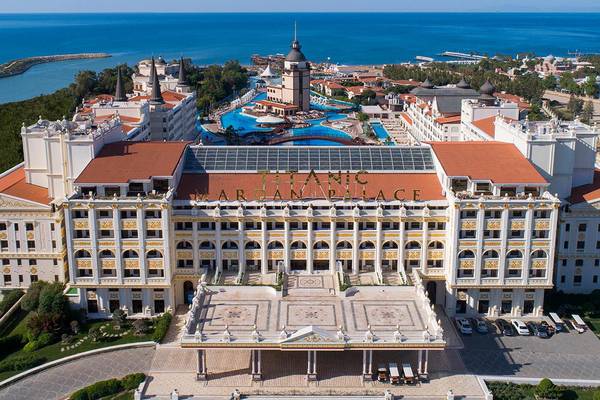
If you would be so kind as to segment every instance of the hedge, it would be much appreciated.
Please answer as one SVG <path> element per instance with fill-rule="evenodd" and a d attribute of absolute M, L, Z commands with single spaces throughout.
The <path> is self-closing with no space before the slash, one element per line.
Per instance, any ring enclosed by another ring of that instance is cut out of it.
<path fill-rule="evenodd" d="M 169 328 L 173 316 L 169 313 L 164 313 L 162 316 L 158 317 L 155 326 L 155 330 L 153 336 L 153 341 L 160 343 L 164 338 Z"/>
<path fill-rule="evenodd" d="M 0 372 L 13 371 L 20 371 L 29 369 L 38 366 L 42 364 L 46 361 L 46 357 L 41 357 L 31 354 L 27 354 L 29 355 L 25 355 L 1 361 L 0 364 Z"/>
<path fill-rule="evenodd" d="M 17 334 L 1 338 L 0 339 L 0 358 L 5 356 L 21 349 L 23 339 L 21 335 Z"/>
<path fill-rule="evenodd" d="M 136 388 L 145 380 L 146 376 L 142 373 L 135 373 L 124 377 L 121 379 L 111 379 L 98 382 L 74 392 L 69 398 L 69 400 L 94 400 L 118 394 L 124 391 L 134 390 Z"/>

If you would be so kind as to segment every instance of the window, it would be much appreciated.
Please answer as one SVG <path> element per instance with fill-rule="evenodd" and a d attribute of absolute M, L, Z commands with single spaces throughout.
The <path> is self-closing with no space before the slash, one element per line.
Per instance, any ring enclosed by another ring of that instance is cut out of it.
<path fill-rule="evenodd" d="M 501 312 L 504 314 L 508 314 L 512 312 L 512 300 L 503 300 L 501 303 Z"/>
<path fill-rule="evenodd" d="M 561 262 L 563 267 L 567 266 L 567 259 L 562 259 Z"/>
<path fill-rule="evenodd" d="M 98 303 L 96 299 L 88 299 L 87 302 L 87 309 L 88 313 L 97 313 L 98 311 Z"/>
<path fill-rule="evenodd" d="M 478 213 L 474 210 L 463 210 L 460 215 L 461 219 L 472 218 L 476 218 L 477 214 Z"/>
<path fill-rule="evenodd" d="M 10 265 L 10 260 L 8 259 L 3 259 L 2 261 L 2 265 L 7 266 L 5 265 Z"/>
<path fill-rule="evenodd" d="M 73 213 L 73 218 L 75 219 L 84 218 L 88 218 L 88 211 L 86 210 L 74 210 Z"/>
<path fill-rule="evenodd" d="M 193 223 L 191 222 L 176 222 L 175 226 L 175 230 L 180 231 L 192 231 L 193 229 Z M 222 223 L 222 225 L 225 224 L 227 223 Z"/>
<path fill-rule="evenodd" d="M 36 266 L 37 264 L 37 260 L 35 259 L 29 259 L 29 266 Z"/>
<path fill-rule="evenodd" d="M 165 309 L 165 305 L 164 300 L 160 299 L 155 299 L 154 302 L 154 312 L 157 313 L 164 313 Z"/>
<path fill-rule="evenodd" d="M 594 275 L 592 280 L 594 284 L 595 283 L 598 283 L 598 276 L 596 275 Z"/>
<path fill-rule="evenodd" d="M 578 267 L 582 267 L 584 263 L 584 260 L 582 259 L 576 259 L 575 262 L 575 266 Z"/>
<path fill-rule="evenodd" d="M 142 301 L 143 300 L 137 299 L 133 299 L 132 302 L 132 310 L 134 314 L 142 313 L 143 306 Z"/>
<path fill-rule="evenodd" d="M 568 241 L 564 241 L 563 246 L 564 249 L 568 249 L 569 247 L 569 243 Z"/>
<path fill-rule="evenodd" d="M 137 211 L 135 210 L 121 210 L 120 215 L 122 220 L 123 219 L 130 219 L 137 218 Z"/>
<path fill-rule="evenodd" d="M 109 309 L 110 313 L 114 313 L 120 306 L 119 300 L 117 299 L 110 299 L 109 302 Z"/>
<path fill-rule="evenodd" d="M 583 223 L 578 225 L 578 231 L 581 232 L 585 232 L 587 228 L 587 224 Z"/>
<path fill-rule="evenodd" d="M 428 222 L 428 229 L 431 230 L 445 230 L 445 222 Z"/>
<path fill-rule="evenodd" d="M 547 210 L 536 210 L 534 213 L 534 217 L 537 218 L 548 218 L 549 214 L 549 211 Z"/>
<path fill-rule="evenodd" d="M 121 230 L 121 236 L 123 239 L 138 238 L 138 231 L 136 230 Z"/>
<path fill-rule="evenodd" d="M 56 249 L 57 245 L 57 244 L 56 240 L 52 240 L 52 249 Z"/>
<path fill-rule="evenodd" d="M 146 210 L 145 213 L 145 218 L 148 219 L 156 219 L 161 217 L 160 212 L 159 210 Z"/>
<path fill-rule="evenodd" d="M 113 238 L 113 231 L 111 230 L 100 230 L 99 235 L 100 238 Z"/>
<path fill-rule="evenodd" d="M 359 222 L 359 230 L 363 231 L 366 230 L 375 230 L 375 223 L 373 222 Z M 411 224 L 413 224 L 412 222 Z M 417 229 L 419 229 L 418 227 Z M 420 224 L 419 225 L 420 227 Z"/>
<path fill-rule="evenodd" d="M 560 282 L 564 284 L 566 281 L 566 276 L 564 275 L 562 275 L 560 281 Z"/>
<path fill-rule="evenodd" d="M 4 251 L 8 250 L 8 241 L 6 240 L 1 240 L 0 243 L 0 250 Z"/>
<path fill-rule="evenodd" d="M 596 249 L 600 249 L 600 241 L 597 241 L 596 244 Z"/>
<path fill-rule="evenodd" d="M 146 235 L 149 238 L 162 238 L 162 230 L 147 230 Z"/>
<path fill-rule="evenodd" d="M 257 221 L 248 221 L 250 222 L 245 222 L 244 227 L 245 230 L 260 230 L 261 228 L 261 222 Z"/>
<path fill-rule="evenodd" d="M 570 224 L 568 223 L 566 224 L 565 225 L 565 231 L 568 232 L 570 231 Z"/>
<path fill-rule="evenodd" d="M 483 235 L 484 239 L 496 239 L 500 238 L 500 231 L 498 230 L 484 230 Z"/>
<path fill-rule="evenodd" d="M 6 230 L 7 228 L 7 227 L 6 223 L 0 223 L 0 230 Z"/>
<path fill-rule="evenodd" d="M 511 230 L 510 232 L 510 236 L 508 236 L 512 239 L 520 239 L 524 238 L 524 231 L 522 230 Z"/>
<path fill-rule="evenodd" d="M 89 230 L 74 230 L 74 238 L 79 239 L 89 238 L 90 236 Z"/>
<path fill-rule="evenodd" d="M 336 229 L 339 230 L 352 230 L 354 225 L 353 226 L 353 222 L 336 222 Z"/>
<path fill-rule="evenodd" d="M 199 222 L 198 225 L 198 229 L 201 230 L 214 230 L 215 228 L 215 223 L 213 222 Z"/>
<path fill-rule="evenodd" d="M 533 233 L 533 238 L 542 239 L 547 239 L 549 236 L 549 231 L 545 230 L 534 230 Z"/>
<path fill-rule="evenodd" d="M 582 281 L 582 276 L 580 275 L 575 275 L 573 279 L 573 285 L 576 286 L 580 286 Z"/>
<path fill-rule="evenodd" d="M 14 224 L 14 229 L 15 231 L 19 231 L 19 224 L 17 223 Z"/>
<path fill-rule="evenodd" d="M 116 195 L 118 198 L 121 194 L 121 190 L 120 187 L 114 187 L 108 186 L 104 188 L 106 198 L 107 197 L 113 197 Z"/>
<path fill-rule="evenodd" d="M 221 225 L 221 230 L 227 231 L 236 230 L 238 229 L 238 222 L 222 222 Z M 190 228 L 185 230 L 191 230 L 191 221 L 190 224 Z M 188 224 L 188 222 L 184 223 L 187 224 Z"/>
<path fill-rule="evenodd" d="M 496 219 L 502 218 L 501 217 L 502 211 L 500 210 L 486 210 L 484 216 L 485 214 L 485 218 Z"/>
<path fill-rule="evenodd" d="M 512 210 L 510 214 L 510 217 L 513 218 L 523 218 L 524 216 L 524 211 L 522 210 Z"/>
<path fill-rule="evenodd" d="M 112 211 L 110 210 L 99 210 L 98 213 L 98 218 L 111 218 L 112 216 Z"/>
<path fill-rule="evenodd" d="M 585 247 L 585 241 L 577 241 L 577 246 L 576 246 L 578 250 L 586 248 Z"/>
<path fill-rule="evenodd" d="M 382 230 L 399 230 L 400 228 L 400 223 L 398 222 L 383 222 L 382 225 Z"/>
<path fill-rule="evenodd" d="M 282 230 L 285 228 L 284 223 L 285 222 L 267 222 L 267 230 Z"/>
<path fill-rule="evenodd" d="M 474 230 L 461 230 L 460 233 L 460 239 L 471 239 L 476 237 L 476 231 Z"/>
<path fill-rule="evenodd" d="M 32 231 L 34 230 L 34 226 L 33 223 L 27 223 L 25 224 L 26 226 L 26 231 Z"/>
<path fill-rule="evenodd" d="M 595 259 L 594 261 L 594 265 L 595 267 L 599 267 L 600 265 L 600 259 Z"/>
<path fill-rule="evenodd" d="M 30 280 L 33 284 L 33 282 L 37 282 L 38 280 L 38 275 L 34 274 L 33 274 L 30 276 Z"/>
<path fill-rule="evenodd" d="M 4 274 L 3 277 L 4 281 L 4 285 L 8 286 L 12 284 L 12 278 L 10 274 Z"/>

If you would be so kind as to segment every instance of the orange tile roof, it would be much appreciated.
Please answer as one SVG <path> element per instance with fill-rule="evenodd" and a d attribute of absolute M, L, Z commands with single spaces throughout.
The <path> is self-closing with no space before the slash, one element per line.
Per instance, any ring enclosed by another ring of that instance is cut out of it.
<path fill-rule="evenodd" d="M 149 100 L 150 98 L 150 96 L 148 95 L 137 95 L 139 96 L 134 96 L 130 98 L 129 97 L 129 101 L 134 101 Z"/>
<path fill-rule="evenodd" d="M 485 133 L 492 138 L 496 137 L 495 136 L 495 123 L 496 115 L 495 115 L 488 117 L 477 120 L 472 122 L 473 125 Z"/>
<path fill-rule="evenodd" d="M 461 122 L 461 116 L 459 115 L 455 115 L 457 116 L 441 117 L 437 118 L 435 121 L 436 123 L 444 125 L 445 124 L 457 124 Z"/>
<path fill-rule="evenodd" d="M 596 169 L 594 172 L 593 182 L 590 184 L 579 186 L 572 189 L 571 195 L 568 199 L 569 203 L 575 204 L 583 202 L 591 202 L 600 199 L 600 170 Z"/>
<path fill-rule="evenodd" d="M 396 85 L 405 86 L 418 86 L 422 83 L 421 82 L 413 80 L 391 80 L 392 83 Z"/>
<path fill-rule="evenodd" d="M 172 176 L 186 149 L 188 142 L 117 142 L 104 146 L 97 157 L 90 162 L 75 181 L 77 184 L 94 183 L 127 183 L 132 180 L 145 180 L 155 176 Z"/>
<path fill-rule="evenodd" d="M 257 195 L 257 189 L 265 188 L 267 200 L 292 200 L 290 178 L 289 174 L 279 174 L 279 185 L 276 184 L 276 174 L 269 174 L 264 179 L 262 174 L 254 173 L 210 173 L 211 174 L 184 174 L 177 189 L 176 198 L 185 200 L 194 199 L 198 197 L 207 200 L 225 200 L 224 195 L 230 200 L 236 200 L 239 191 L 247 201 L 259 200 L 260 191 Z M 363 198 L 363 188 L 367 199 L 376 199 L 381 191 L 385 200 L 394 201 L 394 193 L 399 200 L 413 200 L 416 195 L 418 200 L 441 200 L 445 199 L 436 173 L 400 173 L 396 174 L 370 173 L 362 176 L 367 182 L 365 186 L 354 182 L 349 187 L 350 195 L 354 198 Z M 346 189 L 344 184 L 339 184 L 334 181 L 328 187 L 328 173 L 317 173 L 321 186 L 311 177 L 308 184 L 302 188 L 309 174 L 294 174 L 294 191 L 299 194 L 301 190 L 303 199 L 326 199 L 329 189 L 334 190 L 333 198 L 342 198 Z M 277 187 L 281 197 L 277 197 Z"/>
<path fill-rule="evenodd" d="M 140 118 L 131 117 L 122 115 L 119 115 L 120 120 L 123 122 L 134 122 L 132 123 L 140 122 Z"/>
<path fill-rule="evenodd" d="M 163 93 L 162 91 L 162 96 L 165 101 L 174 102 L 172 101 L 178 102 L 184 100 L 187 96 L 183 94 L 172 91 L 164 91 Z"/>
<path fill-rule="evenodd" d="M 542 184 L 547 182 L 534 167 L 519 151 L 513 144 L 491 141 L 469 141 L 465 142 L 429 142 L 447 176 L 466 176 L 474 180 L 490 180 L 495 183 L 515 184 L 520 183 Z"/>
<path fill-rule="evenodd" d="M 525 110 L 530 109 L 530 104 L 523 98 L 519 96 L 511 94 L 498 92 L 493 94 L 495 95 L 494 96 L 502 100 L 508 101 L 510 102 L 517 103 L 520 110 Z"/>
<path fill-rule="evenodd" d="M 46 205 L 48 205 L 53 200 L 49 197 L 47 188 L 27 183 L 25 177 L 24 168 L 22 167 L 16 169 L 10 173 L 0 178 L 0 193 L 14 197 L 23 199 Z"/>

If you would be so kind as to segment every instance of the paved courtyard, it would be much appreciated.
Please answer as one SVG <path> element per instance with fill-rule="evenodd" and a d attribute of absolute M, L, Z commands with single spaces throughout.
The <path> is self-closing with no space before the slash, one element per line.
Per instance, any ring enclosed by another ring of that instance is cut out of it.
<path fill-rule="evenodd" d="M 0 389 L 0 400 L 22 400 L 26 399 L 37 400 L 53 400 L 63 399 L 80 388 L 94 383 L 98 381 L 118 377 L 122 377 L 128 374 L 139 372 L 148 373 L 156 350 L 152 346 L 143 348 L 125 349 L 99 354 L 76 360 L 48 369 L 37 374 L 23 379 L 7 387 Z"/>
<path fill-rule="evenodd" d="M 574 332 L 558 334 L 549 339 L 522 336 L 506 337 L 495 334 L 481 335 L 475 333 L 471 336 L 462 336 L 465 347 L 460 354 L 467 368 L 475 374 L 484 375 L 499 375 L 536 378 L 548 377 L 566 379 L 600 379 L 600 341 L 592 332 L 588 331 L 583 334 L 578 334 Z"/>

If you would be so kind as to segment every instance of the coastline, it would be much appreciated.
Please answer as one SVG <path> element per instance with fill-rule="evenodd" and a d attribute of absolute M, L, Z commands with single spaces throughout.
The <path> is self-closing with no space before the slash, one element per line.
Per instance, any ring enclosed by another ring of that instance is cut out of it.
<path fill-rule="evenodd" d="M 0 79 L 23 74 L 35 65 L 72 60 L 109 58 L 113 56 L 107 53 L 77 53 L 75 54 L 68 54 L 30 57 L 12 60 L 2 64 L 0 64 Z"/>

